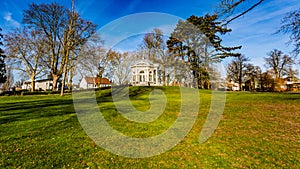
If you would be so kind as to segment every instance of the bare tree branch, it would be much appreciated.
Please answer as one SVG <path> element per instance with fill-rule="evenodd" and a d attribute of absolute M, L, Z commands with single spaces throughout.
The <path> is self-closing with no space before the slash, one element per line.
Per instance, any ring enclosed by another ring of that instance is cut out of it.
<path fill-rule="evenodd" d="M 256 7 L 260 5 L 264 0 L 260 0 L 254 4 L 250 6 L 250 7 L 234 16 L 227 20 L 234 12 L 236 8 L 240 5 L 246 1 L 244 0 L 239 0 L 236 2 L 235 2 L 232 0 L 223 0 L 220 5 L 221 11 L 218 15 L 221 16 L 219 15 L 229 14 L 229 16 L 225 18 L 223 22 L 224 22 L 223 26 L 225 26 L 232 22 L 233 21 L 244 15 L 252 10 Z"/>

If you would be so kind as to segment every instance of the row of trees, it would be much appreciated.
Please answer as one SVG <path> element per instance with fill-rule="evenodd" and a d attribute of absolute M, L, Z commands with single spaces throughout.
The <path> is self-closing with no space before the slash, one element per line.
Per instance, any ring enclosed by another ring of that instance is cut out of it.
<path fill-rule="evenodd" d="M 256 90 L 259 89 L 265 91 L 279 91 L 282 80 L 282 78 L 289 78 L 294 81 L 296 78 L 297 71 L 292 68 L 296 61 L 292 57 L 285 54 L 279 50 L 275 49 L 268 53 L 266 57 L 264 57 L 264 65 L 267 70 L 266 72 L 262 72 L 262 69 L 258 66 L 256 66 L 247 62 L 251 60 L 250 59 L 242 55 L 232 60 L 230 64 L 228 64 L 227 69 L 227 80 L 229 81 L 238 82 L 239 86 L 242 91 L 242 87 L 247 81 L 249 84 L 248 88 L 243 90 Z M 256 83 L 260 86 L 255 86 Z"/>
<path fill-rule="evenodd" d="M 184 82 L 188 86 L 203 88 L 210 88 L 210 79 L 215 78 L 211 76 L 220 76 L 212 70 L 211 64 L 217 62 L 226 57 L 237 57 L 241 54 L 233 51 L 241 48 L 241 46 L 231 47 L 226 47 L 222 45 L 222 40 L 220 36 L 232 31 L 226 26 L 231 22 L 247 13 L 263 2 L 263 0 L 259 0 L 253 4 L 249 3 L 249 8 L 241 11 L 237 11 L 237 7 L 249 2 L 242 0 L 220 0 L 220 5 L 214 14 L 208 14 L 202 17 L 192 16 L 184 21 L 179 21 L 174 31 L 168 39 L 165 38 L 162 31 L 158 29 L 154 29 L 151 33 L 146 34 L 143 39 L 140 50 L 132 53 L 121 53 L 114 51 L 108 51 L 106 55 L 102 55 L 102 57 L 97 59 L 98 68 L 93 70 L 98 70 L 98 76 L 101 77 L 104 72 L 114 72 L 113 78 L 116 84 L 128 83 L 130 77 L 128 71 L 129 67 L 133 62 L 133 60 L 145 58 L 160 65 L 158 72 L 159 74 L 159 80 L 163 85 L 167 85 L 171 82 Z M 109 76 L 112 74 L 105 74 L 105 76 Z M 95 68 L 97 66 L 91 66 Z"/>
<path fill-rule="evenodd" d="M 160 65 L 159 70 L 159 78 L 163 85 L 167 85 L 171 82 L 176 83 L 185 84 L 183 85 L 199 88 L 210 88 L 210 79 L 217 73 L 213 71 L 211 64 L 218 62 L 223 58 L 239 56 L 240 54 L 233 51 L 241 48 L 241 46 L 233 47 L 226 47 L 222 45 L 222 40 L 220 36 L 232 31 L 220 23 L 217 15 L 208 15 L 208 14 L 202 17 L 192 16 L 185 21 L 179 20 L 175 28 L 168 39 L 164 38 L 163 33 L 158 29 L 154 29 L 153 32 L 146 34 L 144 38 L 141 50 L 144 51 L 146 58 L 151 61 Z"/>
<path fill-rule="evenodd" d="M 204 87 L 204 79 L 208 80 L 208 64 L 212 61 L 219 61 L 220 58 L 231 56 L 238 56 L 238 53 L 231 52 L 242 47 L 225 47 L 221 45 L 222 40 L 217 34 L 224 34 L 231 31 L 217 21 L 218 15 L 207 15 L 203 17 L 192 16 L 185 21 L 179 21 L 176 28 L 169 39 L 165 40 L 161 31 L 157 28 L 151 33 L 145 35 L 143 44 L 141 50 L 134 54 L 130 53 L 121 53 L 111 50 L 107 51 L 103 47 L 103 43 L 100 38 L 96 33 L 95 35 L 96 25 L 91 22 L 81 18 L 74 8 L 74 2 L 71 10 L 56 3 L 39 5 L 32 3 L 24 13 L 23 21 L 24 26 L 8 33 L 5 37 L 7 55 L 9 63 L 13 68 L 24 72 L 30 79 L 32 83 L 32 90 L 34 90 L 35 80 L 46 75 L 50 75 L 53 80 L 53 89 L 56 90 L 58 80 L 62 77 L 62 86 L 65 86 L 65 82 L 71 87 L 72 81 L 76 68 L 81 67 L 79 71 L 83 74 L 90 71 L 93 76 L 95 71 L 98 77 L 102 77 L 105 72 L 114 72 L 115 83 L 120 84 L 128 82 L 130 64 L 133 57 L 137 55 L 150 60 L 161 65 L 161 80 L 164 84 L 168 84 L 167 79 L 171 79 L 170 67 L 173 66 L 173 80 L 183 81 L 184 73 L 192 73 L 188 76 L 195 87 Z M 183 71 L 178 69 L 181 64 L 186 65 L 192 72 Z"/>
<path fill-rule="evenodd" d="M 114 83 L 119 84 L 129 83 L 130 75 L 130 65 L 138 58 L 144 58 L 160 65 L 159 70 L 159 77 L 162 84 L 168 84 L 172 81 L 175 82 L 184 83 L 188 86 L 200 88 L 210 88 L 212 79 L 220 77 L 220 75 L 213 71 L 212 64 L 218 62 L 227 57 L 235 57 L 233 63 L 228 67 L 229 73 L 235 74 L 230 77 L 241 84 L 245 75 L 256 77 L 260 69 L 256 66 L 249 64 L 243 64 L 249 60 L 236 51 L 242 46 L 227 47 L 222 45 L 222 40 L 221 36 L 231 31 L 228 27 L 228 24 L 250 11 L 263 2 L 263 0 L 259 0 L 255 3 L 251 4 L 245 10 L 239 11 L 236 9 L 242 4 L 249 3 L 248 1 L 240 0 L 221 0 L 220 5 L 215 14 L 208 14 L 204 16 L 192 16 L 184 21 L 180 19 L 170 38 L 165 38 L 162 31 L 156 28 L 152 32 L 145 35 L 139 51 L 129 53 L 127 52 L 122 53 L 104 48 L 100 36 L 95 33 L 96 29 L 96 25 L 89 21 L 82 18 L 75 10 L 74 1 L 72 1 L 72 8 L 69 9 L 56 3 L 39 5 L 34 3 L 30 5 L 28 10 L 24 11 L 24 15 L 23 20 L 24 26 L 8 33 L 4 38 L 5 42 L 8 61 L 7 63 L 12 67 L 23 72 L 31 79 L 33 91 L 35 79 L 49 75 L 53 80 L 53 89 L 57 91 L 57 81 L 62 78 L 62 86 L 72 86 L 72 79 L 77 72 L 83 75 L 97 76 L 99 77 L 106 76 L 114 80 Z M 291 13 L 287 17 L 283 19 L 282 26 L 279 32 L 291 33 L 291 42 L 295 43 L 296 48 L 294 52 L 297 54 L 299 43 L 299 32 L 297 32 L 299 27 L 299 10 Z M 275 77 L 280 78 L 282 70 L 278 70 L 273 68 Z M 281 55 L 283 54 L 274 50 L 274 55 Z M 64 92 L 62 87 L 61 95 Z"/>
<path fill-rule="evenodd" d="M 296 60 L 278 50 L 271 51 L 265 59 L 265 67 L 269 70 L 266 72 L 262 72 L 260 67 L 247 63 L 250 59 L 234 51 L 241 48 L 241 46 L 229 47 L 225 47 L 221 44 L 222 40 L 220 36 L 232 31 L 228 28 L 228 24 L 252 10 L 263 2 L 263 0 L 259 0 L 250 4 L 249 7 L 238 11 L 238 7 L 242 4 L 251 3 L 243 0 L 225 0 L 221 2 L 216 14 L 210 15 L 206 15 L 202 17 L 192 16 L 185 21 L 179 21 L 174 31 L 169 39 L 164 39 L 163 34 L 159 29 L 154 29 L 153 32 L 145 35 L 141 50 L 144 51 L 144 55 L 148 59 L 160 65 L 160 79 L 163 84 L 168 84 L 170 81 L 170 76 L 173 76 L 173 80 L 181 82 L 190 83 L 195 87 L 202 88 L 208 88 L 212 85 L 210 83 L 214 76 L 220 76 L 212 71 L 211 64 L 219 61 L 226 57 L 234 57 L 233 62 L 228 68 L 229 77 L 240 84 L 244 83 L 247 78 L 252 85 L 257 80 L 261 82 L 261 90 L 272 90 L 279 87 L 275 84 L 284 76 L 295 77 L 296 71 L 292 69 L 292 65 L 296 62 Z M 299 10 L 288 13 L 282 21 L 282 28 L 277 32 L 291 33 L 290 42 L 295 44 L 294 54 L 297 55 L 299 46 Z M 179 65 L 185 65 L 191 72 L 182 69 Z M 274 86 L 272 89 L 267 86 Z M 254 89 L 254 86 L 249 87 Z"/>

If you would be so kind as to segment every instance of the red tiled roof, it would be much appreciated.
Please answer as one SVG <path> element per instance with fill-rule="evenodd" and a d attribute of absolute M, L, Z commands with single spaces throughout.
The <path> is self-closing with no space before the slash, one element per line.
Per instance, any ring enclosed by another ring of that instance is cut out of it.
<path fill-rule="evenodd" d="M 103 84 L 110 84 L 112 83 L 108 80 L 110 79 L 104 78 L 90 77 L 85 77 L 85 79 L 88 85 L 89 84 L 100 84 L 98 83 Z"/>
<path fill-rule="evenodd" d="M 88 85 L 89 84 L 94 84 L 94 78 L 92 77 L 84 77 L 84 78 Z"/>
<path fill-rule="evenodd" d="M 104 78 L 95 78 L 95 83 L 97 84 L 101 83 L 99 84 L 110 84 L 112 83 L 108 80 L 110 79 Z"/>

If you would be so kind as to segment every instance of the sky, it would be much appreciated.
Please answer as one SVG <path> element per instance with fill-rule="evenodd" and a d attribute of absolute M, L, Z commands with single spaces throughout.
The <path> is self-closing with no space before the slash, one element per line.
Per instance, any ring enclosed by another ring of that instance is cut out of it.
<path fill-rule="evenodd" d="M 141 41 L 142 34 L 150 32 L 155 27 L 161 28 L 167 37 L 171 33 L 176 24 L 179 19 L 187 19 L 190 15 L 202 16 L 207 13 L 213 13 L 219 2 L 218 0 L 210 0 L 208 1 L 200 0 L 106 0 L 76 0 L 76 9 L 83 18 L 89 20 L 98 25 L 98 31 L 104 40 L 106 45 L 111 46 L 118 46 L 118 50 L 135 50 Z M 300 0 L 266 0 L 259 6 L 242 17 L 229 24 L 228 28 L 232 28 L 232 32 L 221 37 L 224 45 L 233 46 L 242 45 L 241 53 L 252 60 L 249 62 L 264 68 L 263 58 L 267 56 L 267 53 L 275 49 L 282 50 L 285 54 L 289 54 L 293 49 L 293 45 L 287 46 L 289 36 L 284 34 L 274 34 L 279 29 L 281 20 L 287 12 L 300 8 Z M 0 26 L 3 30 L 2 33 L 5 33 L 17 27 L 22 26 L 22 17 L 23 11 L 28 9 L 30 3 L 45 3 L 56 2 L 65 6 L 71 6 L 71 0 L 62 0 L 58 1 L 44 0 L 0 0 Z M 223 61 L 225 65 L 230 62 L 230 58 Z"/>

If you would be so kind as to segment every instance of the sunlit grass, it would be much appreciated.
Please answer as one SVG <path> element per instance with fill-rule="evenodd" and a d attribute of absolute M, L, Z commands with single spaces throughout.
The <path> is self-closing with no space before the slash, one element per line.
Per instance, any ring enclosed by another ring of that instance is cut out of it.
<path fill-rule="evenodd" d="M 141 159 L 126 158 L 112 154 L 98 146 L 85 134 L 78 121 L 74 110 L 72 96 L 68 95 L 61 97 L 57 95 L 39 96 L 20 96 L 0 97 L 0 149 L 1 155 L 0 168 L 112 168 L 244 168 L 300 168 L 300 94 L 268 93 L 228 92 L 225 110 L 220 123 L 212 137 L 202 145 L 198 143 L 199 135 L 210 107 L 211 91 L 200 91 L 200 98 L 201 104 L 199 115 L 193 128 L 184 140 L 168 152 L 157 156 Z M 110 90 L 100 91 L 96 94 L 100 110 L 112 127 L 129 136 L 142 137 L 149 137 L 165 131 L 176 119 L 179 113 L 180 97 L 177 87 L 158 87 L 166 93 L 168 100 L 166 110 L 157 120 L 147 124 L 138 124 L 124 118 L 115 108 L 110 94 Z M 144 111 L 150 108 L 148 97 L 153 87 L 131 87 L 130 92 L 131 102 L 139 111 Z"/>

